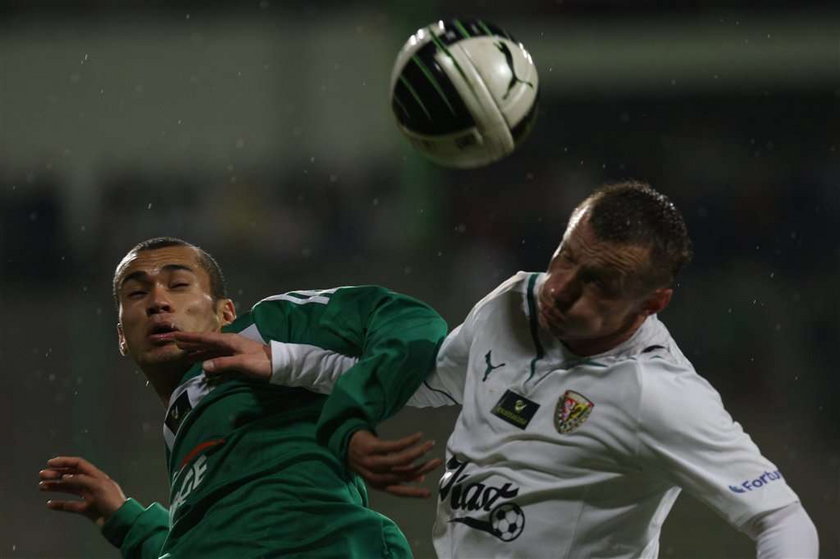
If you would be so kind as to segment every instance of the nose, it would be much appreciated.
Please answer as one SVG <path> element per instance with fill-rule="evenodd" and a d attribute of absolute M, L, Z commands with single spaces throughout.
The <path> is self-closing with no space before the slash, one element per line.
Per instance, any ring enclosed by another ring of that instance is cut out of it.
<path fill-rule="evenodd" d="M 171 301 L 168 296 L 167 289 L 161 285 L 155 285 L 151 291 L 146 313 L 150 316 L 164 312 L 172 312 L 172 306 Z"/>
<path fill-rule="evenodd" d="M 580 295 L 581 291 L 581 286 L 575 273 L 568 273 L 554 274 L 547 286 L 549 298 L 554 305 L 561 310 L 565 310 L 573 305 Z"/>

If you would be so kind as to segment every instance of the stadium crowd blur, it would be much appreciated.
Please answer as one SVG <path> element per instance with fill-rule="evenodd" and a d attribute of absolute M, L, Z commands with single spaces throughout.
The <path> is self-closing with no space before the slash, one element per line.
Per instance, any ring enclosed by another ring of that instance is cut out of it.
<path fill-rule="evenodd" d="M 287 290 L 375 282 L 416 296 L 434 305 L 454 327 L 478 298 L 516 270 L 543 270 L 564 228 L 563 218 L 590 190 L 606 180 L 645 179 L 670 196 L 686 215 L 696 254 L 663 318 L 695 366 L 720 392 L 728 408 L 788 478 L 819 528 L 825 557 L 840 556 L 834 513 L 840 500 L 840 412 L 834 351 L 839 335 L 837 280 L 840 275 L 840 115 L 837 82 L 778 86 L 749 82 L 726 88 L 629 91 L 605 86 L 569 93 L 546 79 L 541 95 L 541 111 L 531 135 L 514 157 L 490 167 L 467 172 L 442 170 L 419 159 L 391 124 L 382 129 L 391 148 L 364 155 L 368 132 L 342 133 L 357 139 L 361 155 L 349 159 L 318 152 L 316 140 L 277 161 L 255 158 L 209 166 L 179 164 L 176 157 L 156 164 L 115 153 L 102 153 L 84 176 L 85 195 L 70 196 L 81 175 L 65 173 L 67 153 L 36 146 L 27 162 L 8 155 L 16 133 L 0 119 L 0 298 L 6 313 L 0 352 L 5 365 L 0 394 L 0 422 L 5 445 L 2 494 L 12 501 L 0 530 L 0 557 L 91 556 L 109 552 L 81 519 L 50 516 L 35 488 L 35 474 L 47 458 L 60 453 L 86 455 L 118 479 L 127 493 L 144 500 L 166 500 L 159 403 L 117 353 L 109 282 L 118 257 L 138 240 L 162 234 L 183 237 L 211 251 L 221 263 L 240 313 L 264 296 Z M 664 528 L 662 557 L 751 556 L 751 544 L 685 497 Z M 374 504 L 401 523 L 420 556 L 429 556 L 432 507 L 374 495 Z M 407 433 L 421 424 L 443 444 L 453 414 L 405 411 L 387 426 L 393 434 Z M 630 19 L 627 8 L 601 12 L 544 4 L 537 12 L 549 17 Z M 187 7 L 156 12 L 154 17 L 216 18 L 225 6 L 217 2 L 207 15 Z M 369 2 L 364 13 L 344 14 L 349 21 L 382 22 Z M 537 58 L 539 36 L 521 36 L 547 77 L 550 64 Z M 394 54 L 412 25 L 401 15 L 399 32 L 390 37 Z M 34 14 L 3 5 L 24 30 Z M 308 135 L 303 117 L 293 127 L 278 129 L 277 135 Z M 0 87 L 0 116 L 8 122 L 14 110 Z M 14 58 L 8 33 L 0 49 L 7 64 Z M 302 8 L 295 14 L 304 24 L 319 15 Z M 775 2 L 776 18 L 784 20 L 788 5 Z M 499 7 L 493 15 L 501 25 L 510 16 Z M 218 107 L 236 119 L 236 107 Z M 422 12 L 417 23 L 424 24 L 432 12 Z M 70 96 L 60 90 L 36 95 Z M 104 6 L 90 2 L 88 15 Z M 815 17 L 829 5 L 815 4 Z M 475 14 L 480 5 L 464 3 Z"/>

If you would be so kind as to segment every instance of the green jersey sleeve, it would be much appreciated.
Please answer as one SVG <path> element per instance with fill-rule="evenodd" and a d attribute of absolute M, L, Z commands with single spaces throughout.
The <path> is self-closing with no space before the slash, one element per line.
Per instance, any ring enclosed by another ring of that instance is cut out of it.
<path fill-rule="evenodd" d="M 144 509 L 136 500 L 129 498 L 108 520 L 102 527 L 102 534 L 111 544 L 119 548 L 122 556 L 128 559 L 157 559 L 169 531 L 169 515 L 167 509 L 156 502 Z"/>
<path fill-rule="evenodd" d="M 446 334 L 447 324 L 433 309 L 416 299 L 376 286 L 358 286 L 316 291 L 298 291 L 267 298 L 252 308 L 252 318 L 263 340 L 312 345 L 359 359 L 356 363 L 339 378 L 323 405 L 316 432 L 318 440 L 344 461 L 350 434 L 361 429 L 374 430 L 376 425 L 399 410 L 434 368 L 436 352 Z"/>

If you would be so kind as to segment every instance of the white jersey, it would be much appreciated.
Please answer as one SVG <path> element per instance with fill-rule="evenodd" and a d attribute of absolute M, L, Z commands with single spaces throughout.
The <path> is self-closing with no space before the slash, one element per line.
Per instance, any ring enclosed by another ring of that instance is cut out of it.
<path fill-rule="evenodd" d="M 766 459 L 737 422 L 725 410 L 718 392 L 693 369 L 659 319 L 650 316 L 630 339 L 605 353 L 583 358 L 570 353 L 560 341 L 541 329 L 537 321 L 538 292 L 545 275 L 519 272 L 474 306 L 463 324 L 449 334 L 438 353 L 436 370 L 407 404 L 417 406 L 463 405 L 447 447 L 445 470 L 440 485 L 433 543 L 440 558 L 508 558 L 657 557 L 660 529 L 681 488 L 707 504 L 740 530 L 757 516 L 799 501 L 776 467 Z M 354 364 L 353 358 L 323 354 L 319 348 L 272 343 L 275 382 L 309 387 L 328 393 L 340 374 Z"/>
<path fill-rule="evenodd" d="M 430 404 L 437 398 L 429 389 L 439 389 L 464 406 L 447 445 L 446 471 L 441 481 L 433 542 L 440 558 L 541 557 L 657 557 L 661 525 L 682 488 L 740 528 L 757 515 L 798 501 L 780 473 L 724 409 L 719 394 L 694 370 L 659 319 L 650 316 L 632 338 L 603 354 L 582 358 L 571 354 L 560 341 L 541 329 L 537 321 L 538 290 L 545 275 L 519 272 L 474 307 L 463 324 L 448 336 L 438 356 L 438 368 L 425 389 Z"/>

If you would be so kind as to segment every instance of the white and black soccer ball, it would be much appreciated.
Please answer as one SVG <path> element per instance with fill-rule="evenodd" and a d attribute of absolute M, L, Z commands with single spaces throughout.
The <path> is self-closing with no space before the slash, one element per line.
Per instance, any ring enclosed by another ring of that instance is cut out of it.
<path fill-rule="evenodd" d="M 504 541 L 511 541 L 517 538 L 521 534 L 524 529 L 525 521 L 525 515 L 521 508 L 516 504 L 512 502 L 506 502 L 496 507 L 491 511 L 490 518 L 490 524 L 495 536 Z"/>
<path fill-rule="evenodd" d="M 539 85 L 536 67 L 526 49 L 501 28 L 485 21 L 453 19 L 449 21 L 439 21 L 420 29 L 410 37 L 398 54 L 391 77 L 392 108 L 399 127 L 417 149 L 434 162 L 446 166 L 460 168 L 473 168 L 494 162 L 512 153 L 529 131 L 537 112 Z"/>

